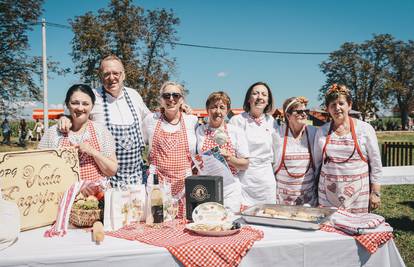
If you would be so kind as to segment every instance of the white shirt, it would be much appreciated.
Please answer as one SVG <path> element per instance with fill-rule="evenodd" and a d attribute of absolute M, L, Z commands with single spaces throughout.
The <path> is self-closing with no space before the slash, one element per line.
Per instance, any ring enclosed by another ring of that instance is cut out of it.
<path fill-rule="evenodd" d="M 182 114 L 186 129 L 189 148 L 191 154 L 194 155 L 196 152 L 196 129 L 198 125 L 198 118 L 193 115 L 189 115 L 182 113 Z M 161 115 L 158 111 L 157 113 L 153 113 L 145 117 L 143 124 L 143 134 L 145 143 L 149 145 L 149 151 L 151 151 L 154 132 L 157 124 Z M 181 128 L 181 122 L 176 125 L 172 125 L 162 119 L 161 124 L 161 128 L 166 132 L 173 133 L 179 131 Z"/>
<path fill-rule="evenodd" d="M 108 106 L 109 114 L 109 119 L 111 124 L 124 125 L 129 125 L 133 124 L 134 119 L 131 110 L 130 110 L 123 91 L 121 91 L 120 95 L 116 98 L 107 93 L 106 92 L 106 97 Z M 131 88 L 124 87 L 126 90 L 131 100 L 133 106 L 137 114 L 140 125 L 142 132 L 142 124 L 143 118 L 145 118 L 147 114 L 151 113 L 145 104 L 142 98 L 137 91 Z M 95 104 L 92 110 L 90 115 L 90 119 L 103 125 L 105 125 L 104 105 L 103 100 L 103 87 L 94 90 L 96 98 Z"/>
<path fill-rule="evenodd" d="M 262 121 L 261 125 L 259 125 L 251 119 L 249 114 L 246 112 L 234 116 L 230 119 L 229 123 L 245 131 L 245 135 L 247 140 L 249 151 L 249 158 L 250 164 L 259 165 L 273 162 L 272 135 L 274 131 L 274 120 L 272 116 L 268 115 L 264 115 L 261 117 Z"/>

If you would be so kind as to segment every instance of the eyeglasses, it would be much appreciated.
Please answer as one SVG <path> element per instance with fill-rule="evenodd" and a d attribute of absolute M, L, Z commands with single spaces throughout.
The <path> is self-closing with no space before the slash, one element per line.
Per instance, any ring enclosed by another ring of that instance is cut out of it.
<path fill-rule="evenodd" d="M 113 72 L 107 72 L 103 73 L 103 78 L 106 79 L 110 77 L 112 74 L 114 78 L 119 78 L 121 76 L 122 72 L 123 71 L 119 72 L 115 72 L 115 71 Z"/>
<path fill-rule="evenodd" d="M 179 93 L 163 93 L 161 96 L 162 98 L 166 100 L 170 100 L 171 98 L 172 97 L 174 101 L 177 101 L 183 96 Z"/>
<path fill-rule="evenodd" d="M 308 115 L 308 114 L 310 110 L 309 109 L 306 109 L 302 110 L 293 110 L 290 112 L 291 114 L 295 113 L 299 115 Z"/>

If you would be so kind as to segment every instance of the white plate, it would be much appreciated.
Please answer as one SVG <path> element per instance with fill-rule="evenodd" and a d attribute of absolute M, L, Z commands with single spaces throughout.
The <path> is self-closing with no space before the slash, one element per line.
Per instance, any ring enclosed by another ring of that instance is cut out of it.
<path fill-rule="evenodd" d="M 240 227 L 239 229 L 228 230 L 218 231 L 210 231 L 196 230 L 191 227 L 193 227 L 198 223 L 191 223 L 186 225 L 186 229 L 190 230 L 191 231 L 200 235 L 207 236 L 226 236 L 235 234 L 239 232 L 240 231 Z"/>
<path fill-rule="evenodd" d="M 192 214 L 192 218 L 194 222 L 206 222 L 209 224 L 222 224 L 223 222 L 227 222 L 231 220 L 232 214 L 226 210 L 224 206 L 218 203 L 214 202 L 207 202 L 199 205 L 193 210 Z"/>

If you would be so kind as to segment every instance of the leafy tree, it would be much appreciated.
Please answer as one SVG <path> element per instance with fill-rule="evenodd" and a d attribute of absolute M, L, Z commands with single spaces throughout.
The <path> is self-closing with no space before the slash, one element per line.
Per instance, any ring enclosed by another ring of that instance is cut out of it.
<path fill-rule="evenodd" d="M 391 35 L 386 34 L 374 36 L 374 38 L 361 44 L 357 44 L 349 42 L 343 44 L 339 50 L 331 53 L 328 60 L 322 62 L 320 66 L 323 72 L 327 77 L 325 84 L 320 90 L 320 98 L 322 98 L 327 89 L 331 84 L 336 83 L 344 84 L 351 90 L 353 98 L 353 109 L 360 111 L 362 116 L 363 120 L 369 115 L 378 110 L 380 106 L 387 103 L 384 90 L 387 80 L 385 74 L 389 66 L 388 55 L 394 40 Z"/>
<path fill-rule="evenodd" d="M 168 79 L 175 68 L 175 60 L 169 57 L 167 50 L 171 43 L 177 40 L 175 27 L 179 24 L 179 19 L 175 17 L 174 13 L 163 9 L 146 11 L 142 8 L 132 4 L 130 0 L 111 0 L 107 8 L 98 10 L 97 15 L 89 12 L 70 21 L 75 35 L 72 41 L 73 50 L 72 56 L 76 66 L 75 72 L 80 74 L 86 82 L 96 85 L 99 79 L 97 74 L 100 60 L 106 55 L 115 54 L 123 61 L 126 74 L 125 85 L 137 89 L 143 97 L 145 102 L 151 109 L 157 105 L 156 97 L 161 83 Z"/>
<path fill-rule="evenodd" d="M 411 40 L 407 43 L 400 41 L 395 41 L 389 54 L 390 67 L 387 72 L 387 82 L 386 87 L 388 95 L 397 103 L 400 113 L 402 128 L 407 130 L 408 124 L 409 109 L 413 107 L 414 95 L 414 41 Z"/>
<path fill-rule="evenodd" d="M 11 0 L 4 0 L 0 2 L 0 99 L 0 114 L 11 114 L 16 112 L 20 108 L 14 105 L 9 104 L 30 99 L 39 99 L 39 89 L 32 77 L 31 58 L 25 53 L 29 47 L 27 33 L 31 28 L 33 24 L 38 18 L 42 12 L 41 7 L 44 1 L 34 0 L 23 0 L 19 1 Z"/>

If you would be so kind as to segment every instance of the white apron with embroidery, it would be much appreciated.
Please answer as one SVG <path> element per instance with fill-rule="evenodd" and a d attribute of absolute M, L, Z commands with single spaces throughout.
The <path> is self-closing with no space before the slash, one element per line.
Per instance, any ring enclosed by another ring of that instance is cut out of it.
<path fill-rule="evenodd" d="M 369 166 L 359 147 L 356 137 L 354 123 L 351 118 L 350 123 L 351 133 L 344 136 L 338 136 L 330 130 L 329 131 L 326 139 L 326 143 L 323 150 L 323 160 L 319 183 L 319 204 L 323 206 L 331 206 L 341 208 L 353 213 L 367 213 L 369 202 Z"/>
<path fill-rule="evenodd" d="M 247 114 L 245 114 L 247 122 L 244 129 L 248 143 L 249 153 L 249 166 L 247 170 L 239 174 L 242 192 L 242 204 L 248 206 L 265 203 L 268 204 L 275 204 L 276 186 L 275 178 L 272 166 L 272 126 L 267 125 L 264 117 L 260 120 L 255 120 Z"/>
<path fill-rule="evenodd" d="M 313 158 L 312 157 L 311 144 L 309 142 L 307 130 L 305 130 L 302 136 L 298 141 L 294 139 L 290 130 L 286 125 L 283 145 L 282 158 L 280 164 L 276 172 L 277 194 L 276 196 L 278 204 L 291 205 L 299 205 L 308 204 L 315 207 L 317 205 L 316 182 L 314 176 Z"/>

